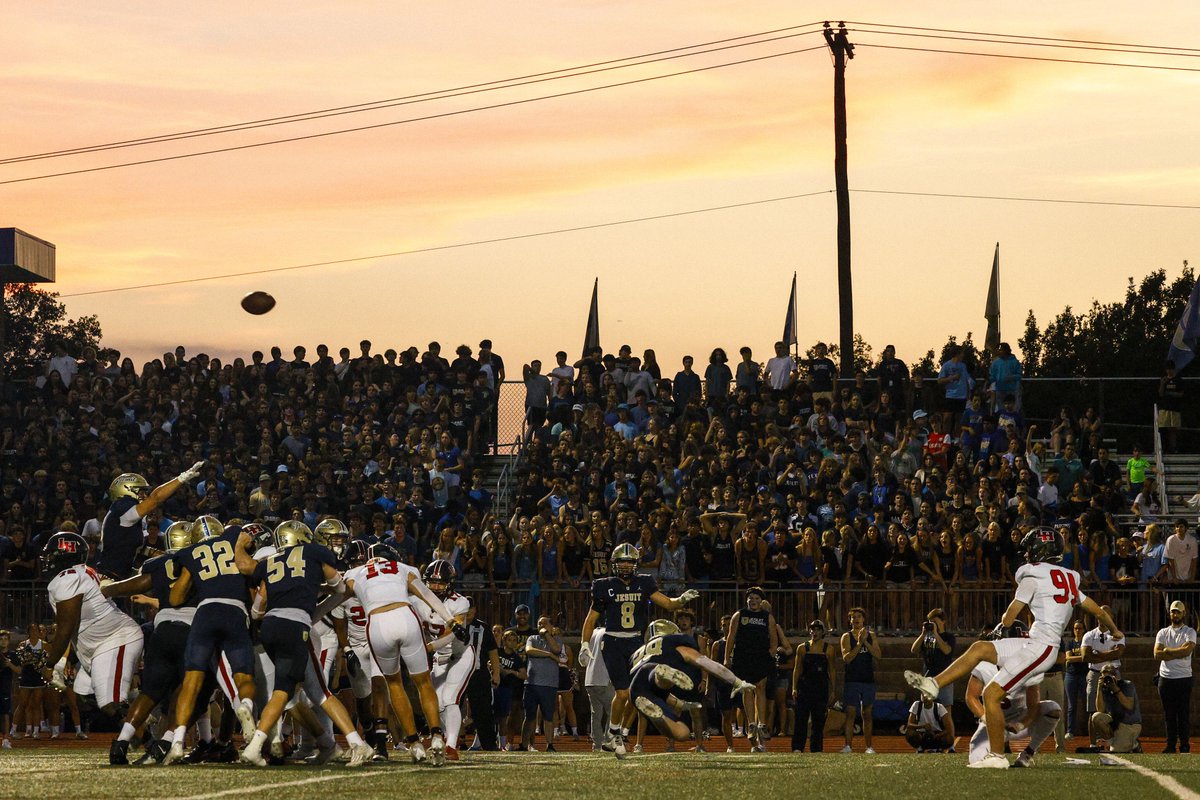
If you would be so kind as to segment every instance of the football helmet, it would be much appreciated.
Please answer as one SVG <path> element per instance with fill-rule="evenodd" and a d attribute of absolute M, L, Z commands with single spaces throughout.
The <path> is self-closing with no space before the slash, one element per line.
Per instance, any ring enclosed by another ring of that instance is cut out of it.
<path fill-rule="evenodd" d="M 175 553 L 195 543 L 196 538 L 192 522 L 177 521 L 170 524 L 163 535 L 165 540 L 167 553 Z"/>
<path fill-rule="evenodd" d="M 452 565 L 444 559 L 438 559 L 429 563 L 425 568 L 422 574 L 422 578 L 425 583 L 440 599 L 444 599 L 450 593 L 454 577 L 454 570 Z"/>
<path fill-rule="evenodd" d="M 403 557 L 390 545 L 384 542 L 376 542 L 370 545 L 368 552 L 369 559 L 379 559 L 401 563 L 403 563 Z"/>
<path fill-rule="evenodd" d="M 1057 529 L 1046 527 L 1039 527 L 1027 533 L 1021 541 L 1020 546 L 1025 555 L 1026 559 L 1029 563 L 1050 562 L 1060 562 L 1065 550 L 1064 539 Z"/>
<path fill-rule="evenodd" d="M 680 629 L 676 623 L 670 620 L 664 619 L 658 619 L 651 622 L 646 630 L 644 639 L 646 643 L 652 639 L 657 637 L 680 633 Z"/>
<path fill-rule="evenodd" d="M 148 493 L 150 486 L 147 480 L 141 475 L 134 473 L 123 473 L 115 478 L 110 484 L 108 494 L 112 502 L 124 497 L 129 497 L 139 500 L 143 499 Z"/>
<path fill-rule="evenodd" d="M 48 539 L 41 556 L 43 567 L 47 573 L 57 573 L 86 562 L 89 552 L 87 541 L 79 533 L 68 531 L 56 532 Z"/>
<path fill-rule="evenodd" d="M 344 559 L 347 565 L 351 567 L 356 567 L 366 563 L 370 556 L 368 545 L 364 541 L 357 539 L 351 539 L 346 546 L 346 553 Z"/>
<path fill-rule="evenodd" d="M 241 531 L 249 535 L 253 541 L 255 549 L 259 550 L 265 547 L 274 546 L 275 542 L 274 533 L 269 527 L 261 523 L 251 522 L 242 526 Z"/>
<path fill-rule="evenodd" d="M 274 532 L 274 539 L 276 547 L 280 550 L 297 545 L 313 541 L 313 533 L 307 525 L 297 520 L 286 520 L 278 525 Z"/>
<path fill-rule="evenodd" d="M 347 545 L 350 539 L 350 533 L 347 527 L 340 520 L 333 518 L 327 518 L 316 525 L 313 531 L 313 541 L 328 548 L 340 559 L 345 559 Z"/>
<path fill-rule="evenodd" d="M 205 540 L 215 538 L 224 534 L 225 530 L 224 526 L 215 516 L 209 515 L 205 515 L 198 518 L 192 525 L 195 538 L 195 541 Z"/>
<path fill-rule="evenodd" d="M 610 559 L 614 575 L 621 578 L 630 578 L 635 574 L 639 563 L 639 551 L 633 544 L 623 543 L 613 549 Z"/>

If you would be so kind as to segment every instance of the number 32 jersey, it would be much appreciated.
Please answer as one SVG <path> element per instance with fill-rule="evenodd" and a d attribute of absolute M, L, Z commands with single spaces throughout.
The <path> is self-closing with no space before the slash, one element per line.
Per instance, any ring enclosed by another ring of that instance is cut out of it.
<path fill-rule="evenodd" d="M 1029 639 L 1056 648 L 1060 645 L 1065 628 L 1072 618 L 1075 607 L 1084 602 L 1087 598 L 1079 588 L 1081 580 L 1076 571 L 1055 564 L 1043 563 L 1023 565 L 1015 575 L 1018 585 L 1015 598 L 1028 606 L 1034 617 L 1034 622 L 1029 631 Z"/>
<path fill-rule="evenodd" d="M 611 577 L 595 580 L 592 585 L 592 607 L 601 616 L 597 626 L 603 626 L 608 634 L 617 633 L 643 632 L 648 624 L 648 613 L 652 595 L 658 591 L 656 581 L 651 575 L 635 574 L 628 584 L 619 577 Z"/>
<path fill-rule="evenodd" d="M 376 560 L 346 572 L 344 578 L 354 583 L 353 591 L 368 614 L 375 609 L 395 603 L 411 603 L 408 589 L 410 576 L 420 577 L 420 573 L 414 568 L 398 562 L 382 560 Z"/>

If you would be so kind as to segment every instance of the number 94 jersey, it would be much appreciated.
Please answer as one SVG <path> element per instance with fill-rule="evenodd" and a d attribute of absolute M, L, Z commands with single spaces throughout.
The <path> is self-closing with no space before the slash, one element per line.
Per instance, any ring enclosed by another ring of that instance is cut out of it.
<path fill-rule="evenodd" d="M 1022 566 L 1015 575 L 1018 585 L 1015 598 L 1028 606 L 1034 618 L 1034 622 L 1029 631 L 1029 639 L 1055 648 L 1059 647 L 1065 627 L 1071 620 L 1075 608 L 1087 599 L 1080 589 L 1080 575 L 1076 571 L 1051 563 L 1042 562 Z"/>
<path fill-rule="evenodd" d="M 651 575 L 635 574 L 628 584 L 619 577 L 611 577 L 595 580 L 592 585 L 592 608 L 601 616 L 596 626 L 603 626 L 607 633 L 621 632 L 625 633 L 634 632 L 641 634 L 648 625 L 649 607 L 652 595 L 658 591 L 656 581 Z"/>

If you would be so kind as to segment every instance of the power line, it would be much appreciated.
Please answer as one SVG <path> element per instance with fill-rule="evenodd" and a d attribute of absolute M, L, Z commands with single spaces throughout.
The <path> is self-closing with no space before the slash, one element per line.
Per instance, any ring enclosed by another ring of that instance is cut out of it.
<path fill-rule="evenodd" d="M 632 224 L 748 207 L 829 194 L 831 189 L 806 193 L 748 201 L 744 202 L 578 226 L 500 237 L 342 259 L 208 276 L 59 295 L 64 299 L 69 298 L 211 281 L 239 277 L 338 265 L 394 257 L 442 251 L 489 244 L 493 244 Z"/>
<path fill-rule="evenodd" d="M 260 142 L 106 165 L 31 176 L 0 181 L 0 185 L 4 185 L 118 169 L 127 167 L 158 163 L 321 138 L 473 113 L 577 95 L 613 88 L 639 84 L 662 79 L 698 73 L 725 67 L 736 66 L 819 50 L 826 50 L 823 44 L 818 46 L 776 53 L 653 76 L 533 97 L 380 123 Z"/>
<path fill-rule="evenodd" d="M 350 114 L 381 110 L 407 105 L 576 77 L 744 47 L 760 45 L 817 33 L 818 29 L 791 34 L 785 32 L 818 24 L 810 24 L 752 34 L 704 43 L 521 76 L 357 104 L 225 125 L 120 141 L 4 158 L 0 158 L 0 164 L 18 163 L 121 149 L 302 122 Z"/>
<path fill-rule="evenodd" d="M 1200 48 L 1190 48 L 1159 45 L 1143 45 L 1135 43 L 1039 36 L 1016 34 L 1009 34 L 918 26 L 895 25 L 883 23 L 861 22 L 847 22 L 846 25 L 865 25 L 915 31 L 920 31 L 985 36 L 999 36 L 1017 39 L 1052 42 L 1101 45 L 1105 45 L 1117 47 L 1155 47 L 1159 49 L 1200 53 Z"/>
<path fill-rule="evenodd" d="M 887 45 L 865 42 L 856 42 L 856 46 L 862 46 L 883 49 L 991 57 L 1023 60 L 1090 65 L 1191 72 L 1200 72 L 1200 68 L 1114 62 L 1057 58 L 1042 56 L 1032 56 L 987 52 Z"/>
<path fill-rule="evenodd" d="M 949 198 L 1061 204 L 1170 209 L 1200 210 L 1200 205 L 1166 204 L 1068 199 L 1056 198 L 967 194 L 868 189 L 851 189 L 850 191 L 857 193 Z"/>
<path fill-rule="evenodd" d="M 932 39 L 1011 45 L 1042 48 L 1076 50 L 1113 53 L 1130 53 L 1142 55 L 1155 55 L 1182 58 L 1200 58 L 1200 52 L 1175 52 L 1158 49 L 1153 49 L 1149 46 L 1112 47 L 1092 45 L 1083 45 L 990 38 L 969 35 L 961 36 L 957 35 L 926 33 L 913 33 L 904 31 L 884 30 L 875 30 L 863 28 L 853 28 L 854 32 L 860 33 Z M 998 37 L 1005 34 L 993 34 Z"/>

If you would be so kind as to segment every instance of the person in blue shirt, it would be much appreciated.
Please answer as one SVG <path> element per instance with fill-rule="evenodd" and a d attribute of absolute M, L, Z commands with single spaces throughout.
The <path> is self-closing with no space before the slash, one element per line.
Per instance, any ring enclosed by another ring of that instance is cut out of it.
<path fill-rule="evenodd" d="M 965 409 L 968 397 L 975 387 L 975 382 L 963 360 L 963 348 L 954 345 L 947 352 L 947 361 L 943 364 L 937 379 L 939 384 L 943 386 L 945 394 L 945 401 L 943 411 L 943 426 L 945 430 L 952 431 L 957 430 L 957 419 Z"/>
<path fill-rule="evenodd" d="M 1021 393 L 1022 369 L 1021 365 L 1012 352 L 1011 346 L 1005 341 L 999 344 L 997 357 L 992 361 L 989 370 L 988 389 L 991 400 L 991 410 L 995 413 L 1003 409 L 1005 398 L 1011 395 L 1014 399 L 1013 411 L 1018 411 L 1021 406 L 1020 397 Z"/>

